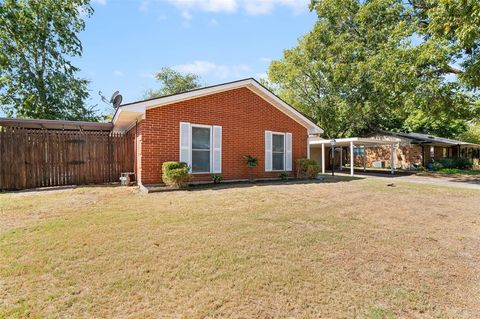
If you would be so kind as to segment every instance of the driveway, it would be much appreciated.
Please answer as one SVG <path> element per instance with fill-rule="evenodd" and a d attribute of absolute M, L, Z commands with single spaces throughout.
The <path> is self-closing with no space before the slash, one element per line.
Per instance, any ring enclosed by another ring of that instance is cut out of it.
<path fill-rule="evenodd" d="M 355 172 L 356 177 L 368 178 L 383 179 L 387 181 L 392 182 L 398 181 L 433 185 L 449 187 L 461 188 L 476 189 L 480 190 L 480 176 L 454 175 L 450 176 L 432 175 L 414 175 L 416 174 L 408 175 L 392 175 L 373 173 Z M 349 174 L 341 172 L 334 173 L 341 176 L 350 176 Z"/>

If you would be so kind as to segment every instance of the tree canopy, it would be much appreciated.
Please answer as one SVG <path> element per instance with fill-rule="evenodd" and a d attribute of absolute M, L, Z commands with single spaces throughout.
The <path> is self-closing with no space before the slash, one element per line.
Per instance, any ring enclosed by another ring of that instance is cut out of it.
<path fill-rule="evenodd" d="M 84 17 L 90 16 L 93 12 L 88 0 L 65 0 L 61 1 L 51 0 L 5 0 L 0 3 L 0 106 L 8 116 L 31 118 L 80 120 L 93 120 L 97 118 L 93 108 L 85 106 L 85 102 L 88 97 L 87 81 L 78 77 L 79 69 L 70 62 L 69 58 L 81 56 L 83 48 L 77 34 L 85 29 Z"/>
<path fill-rule="evenodd" d="M 480 122 L 476 123 L 473 123 L 469 126 L 467 130 L 458 137 L 460 137 L 462 141 L 468 142 L 476 144 L 480 144 Z"/>
<path fill-rule="evenodd" d="M 467 27 L 457 22 L 453 13 L 446 9 L 439 10 L 434 14 L 424 8 L 423 1 L 406 2 L 399 0 L 312 0 L 311 9 L 316 11 L 318 19 L 312 31 L 303 36 L 296 47 L 286 50 L 282 59 L 272 62 L 268 74 L 270 83 L 283 98 L 317 120 L 319 125 L 324 128 L 327 137 L 339 137 L 359 135 L 381 129 L 424 132 L 448 137 L 457 135 L 467 129 L 467 121 L 478 115 L 478 104 L 475 104 L 479 73 L 474 71 L 478 58 L 478 36 L 466 36 L 465 32 L 478 33 L 477 26 Z M 456 31 L 443 32 L 441 25 L 454 21 Z M 472 1 L 470 10 L 477 10 L 478 5 Z M 467 15 L 473 13 L 464 11 L 457 14 Z M 439 1 L 426 1 L 429 5 Z"/>
<path fill-rule="evenodd" d="M 202 87 L 199 76 L 195 74 L 191 73 L 183 74 L 173 69 L 168 67 L 164 67 L 155 75 L 156 79 L 161 83 L 161 87 L 158 89 L 154 89 L 148 90 L 145 94 L 145 98 L 151 98 L 173 94 L 184 92 L 194 89 Z"/>

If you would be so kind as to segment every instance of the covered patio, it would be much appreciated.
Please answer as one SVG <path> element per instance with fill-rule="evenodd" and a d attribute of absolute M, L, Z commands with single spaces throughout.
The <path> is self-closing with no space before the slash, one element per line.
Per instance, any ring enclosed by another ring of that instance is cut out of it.
<path fill-rule="evenodd" d="M 364 170 L 366 170 L 365 151 L 366 148 L 370 148 L 390 146 L 390 173 L 395 175 L 395 148 L 399 141 L 391 140 L 381 140 L 369 138 L 351 137 L 353 138 L 343 138 L 330 140 L 317 137 L 309 139 L 310 154 L 310 158 L 314 159 L 321 164 L 321 173 L 325 174 L 327 165 L 334 168 L 337 157 L 340 170 L 341 169 L 348 164 L 350 169 L 350 175 L 354 177 L 355 161 L 356 154 L 362 156 Z M 344 158 L 343 153 L 348 154 L 347 161 L 343 163 Z"/>

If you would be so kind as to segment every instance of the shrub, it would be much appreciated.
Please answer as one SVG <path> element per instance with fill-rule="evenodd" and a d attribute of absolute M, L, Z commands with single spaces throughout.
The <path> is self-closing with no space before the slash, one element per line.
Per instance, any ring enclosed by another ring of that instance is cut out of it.
<path fill-rule="evenodd" d="M 471 169 L 473 166 L 473 162 L 469 159 L 461 157 L 457 157 L 453 158 L 443 158 L 438 161 L 442 166 L 444 168 L 450 168 L 467 169 Z"/>
<path fill-rule="evenodd" d="M 163 181 L 166 185 L 175 187 L 182 188 L 186 186 L 190 180 L 189 168 L 186 162 L 164 162 L 162 165 L 162 177 Z"/>
<path fill-rule="evenodd" d="M 257 166 L 258 164 L 258 158 L 255 157 L 250 155 L 246 155 L 245 154 L 244 159 L 246 165 L 249 169 L 249 178 L 252 183 L 253 181 L 253 168 Z"/>
<path fill-rule="evenodd" d="M 307 178 L 308 178 L 312 179 L 317 177 L 317 176 L 320 172 L 320 166 L 316 164 L 314 165 L 309 165 L 307 169 Z"/>
<path fill-rule="evenodd" d="M 210 176 L 212 177 L 211 178 L 214 184 L 219 184 L 222 180 L 223 179 L 221 175 L 218 175 L 214 174 Z"/>
<path fill-rule="evenodd" d="M 258 164 L 258 158 L 254 157 L 250 155 L 245 155 L 244 158 L 245 162 L 248 167 L 256 167 Z"/>
<path fill-rule="evenodd" d="M 320 171 L 320 167 L 315 160 L 309 159 L 300 159 L 298 160 L 297 161 L 297 177 L 300 178 L 307 179 L 311 179 L 316 177 Z"/>
<path fill-rule="evenodd" d="M 287 172 L 281 172 L 279 175 L 280 179 L 283 180 L 288 180 L 289 176 L 289 173 Z"/>
<path fill-rule="evenodd" d="M 439 162 L 432 162 L 430 168 L 431 166 L 431 170 L 437 171 L 443 168 L 443 165 Z"/>
<path fill-rule="evenodd" d="M 421 165 L 417 165 L 415 168 L 416 171 L 422 172 L 426 171 L 426 169 L 423 165 L 419 164 Z"/>

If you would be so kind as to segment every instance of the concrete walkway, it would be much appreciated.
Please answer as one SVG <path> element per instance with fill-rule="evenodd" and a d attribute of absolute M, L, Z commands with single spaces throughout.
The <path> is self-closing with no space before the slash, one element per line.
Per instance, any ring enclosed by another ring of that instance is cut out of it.
<path fill-rule="evenodd" d="M 365 178 L 369 178 L 382 179 L 391 183 L 396 181 L 401 182 L 407 182 L 431 185 L 450 187 L 461 188 L 475 189 L 480 190 L 480 176 L 460 176 L 456 175 L 452 176 L 445 176 L 435 175 L 431 176 L 411 175 L 392 175 L 373 173 L 359 173 L 355 172 L 355 177 Z M 336 175 L 343 176 L 351 176 L 347 173 L 341 172 L 335 172 Z"/>

